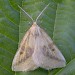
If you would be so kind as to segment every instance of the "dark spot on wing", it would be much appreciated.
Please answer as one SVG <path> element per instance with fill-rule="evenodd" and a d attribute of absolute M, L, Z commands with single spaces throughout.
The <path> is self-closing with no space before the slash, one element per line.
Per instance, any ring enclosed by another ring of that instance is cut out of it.
<path fill-rule="evenodd" d="M 62 60 L 57 57 L 56 57 L 49 52 L 48 47 L 44 46 L 43 45 L 42 51 L 44 55 L 45 56 L 51 59 L 53 59 L 59 61 L 64 61 Z M 49 49 L 53 51 L 55 50 L 53 49 Z"/>
<path fill-rule="evenodd" d="M 26 58 L 29 58 L 31 55 L 32 57 L 32 55 L 34 51 L 34 49 L 29 47 L 28 47 L 26 51 Z"/>
<path fill-rule="evenodd" d="M 49 44 L 48 46 L 51 51 L 55 51 L 54 47 L 54 43 Z"/>
<path fill-rule="evenodd" d="M 39 34 L 38 32 L 35 32 L 35 35 L 36 37 L 40 35 Z"/>
<path fill-rule="evenodd" d="M 22 52 L 21 50 L 20 55 L 24 53 Z"/>
<path fill-rule="evenodd" d="M 38 34 L 40 33 L 36 32 L 34 34 L 35 39 L 40 35 Z"/>
<path fill-rule="evenodd" d="M 48 48 L 44 45 L 42 49 L 43 50 L 43 54 L 46 56 L 49 55 Z"/>
<path fill-rule="evenodd" d="M 55 49 L 50 49 L 53 51 L 55 51 Z"/>
<path fill-rule="evenodd" d="M 24 50 L 25 50 L 25 46 L 22 46 L 21 48 L 20 55 L 23 54 Z"/>
<path fill-rule="evenodd" d="M 26 47 L 26 51 L 25 49 L 26 53 L 25 57 L 24 57 L 20 60 L 18 61 L 17 65 L 21 63 L 21 62 L 25 62 L 29 57 L 31 57 L 34 51 L 34 49 L 29 47 L 27 49 Z M 22 52 L 20 52 L 20 55 L 24 53 Z"/>

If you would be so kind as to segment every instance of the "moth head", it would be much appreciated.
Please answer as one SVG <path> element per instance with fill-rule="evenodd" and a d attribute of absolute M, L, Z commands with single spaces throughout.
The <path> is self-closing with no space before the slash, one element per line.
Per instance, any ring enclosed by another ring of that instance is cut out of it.
<path fill-rule="evenodd" d="M 44 7 L 44 8 L 37 17 L 36 20 L 32 20 L 34 19 L 23 9 L 18 5 L 19 8 L 31 19 L 33 23 L 33 25 L 37 25 L 37 22 L 39 18 L 48 7 L 50 4 L 49 2 L 49 4 Z"/>

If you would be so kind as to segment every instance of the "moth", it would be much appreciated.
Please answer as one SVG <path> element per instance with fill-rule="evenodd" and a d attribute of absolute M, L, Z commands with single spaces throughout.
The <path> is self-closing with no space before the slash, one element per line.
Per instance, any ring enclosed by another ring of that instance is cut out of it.
<path fill-rule="evenodd" d="M 46 32 L 37 25 L 37 21 L 38 19 L 41 15 L 46 9 L 49 5 L 49 3 L 42 11 L 36 19 L 36 21 L 34 22 L 33 23 L 29 30 L 27 31 L 22 40 L 19 47 L 17 52 L 15 56 L 14 57 L 12 64 L 12 70 L 15 71 L 29 71 L 34 70 L 40 67 L 45 69 L 48 70 L 52 69 L 57 68 L 65 67 L 66 65 L 66 61 L 64 57 L 60 51 L 57 47 L 53 42 L 51 38 L 48 36 Z M 34 21 L 31 16 L 19 6 L 20 9 L 32 19 L 32 21 Z"/>

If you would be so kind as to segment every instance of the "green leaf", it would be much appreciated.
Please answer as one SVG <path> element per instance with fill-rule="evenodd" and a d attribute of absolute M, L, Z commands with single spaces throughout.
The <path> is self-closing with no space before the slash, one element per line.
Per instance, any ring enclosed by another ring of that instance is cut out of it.
<path fill-rule="evenodd" d="M 55 75 L 74 75 L 75 73 L 75 59 L 73 59 L 66 67 L 56 73 Z"/>
<path fill-rule="evenodd" d="M 75 15 L 74 17 L 75 13 L 75 9 L 74 11 L 75 8 L 74 3 L 75 5 L 75 1 L 71 0 L 64 0 L 62 3 L 58 4 L 57 5 L 56 17 L 54 27 L 53 39 L 56 44 L 63 54 L 66 60 L 67 64 L 72 60 L 75 58 L 75 20 L 74 22 L 75 18 Z M 49 75 L 55 75 L 56 73 L 57 71 L 58 73 L 61 69 L 60 68 L 59 71 L 57 70 L 59 69 L 55 70 L 51 71 Z M 62 68 L 66 70 L 65 71 L 67 70 L 64 68 Z M 73 67 L 75 65 L 74 63 Z M 71 69 L 71 67 L 68 68 Z M 64 75 L 66 74 L 61 74 Z M 74 74 L 69 74 L 72 75 Z M 59 75 L 61 75 L 60 73 Z"/>
<path fill-rule="evenodd" d="M 35 75 L 73 75 L 75 74 L 74 70 L 75 72 L 75 1 L 73 0 L 41 0 L 0 0 L 0 74 L 3 75 Z M 34 20 L 36 19 L 36 18 L 39 14 L 44 8 L 48 3 L 50 3 L 49 7 L 44 12 L 41 16 L 38 21 L 38 25 L 45 30 L 48 35 L 52 38 L 54 42 L 60 50 L 64 56 L 66 60 L 67 64 L 65 68 L 62 68 L 50 70 L 49 71 L 39 68 L 33 71 L 27 72 L 16 72 L 16 73 L 11 70 L 11 66 L 13 58 L 17 50 L 18 46 L 18 42 L 19 42 L 19 44 L 27 30 L 29 29 L 32 24 L 32 22 L 30 18 L 24 13 L 21 11 L 19 11 L 18 5 L 22 6 L 23 9 L 30 15 L 31 15 Z"/>
<path fill-rule="evenodd" d="M 75 32 L 75 24 L 74 26 L 75 22 L 74 20 L 75 18 L 74 14 L 75 16 L 75 9 L 74 11 L 75 7 L 74 5 L 75 1 L 71 0 L 64 0 L 63 2 L 57 5 L 56 17 L 55 21 L 54 30 L 54 34 L 53 38 L 56 43 L 60 49 L 62 53 L 63 53 L 65 57 L 67 62 L 68 62 L 75 58 L 75 45 L 74 47 L 75 43 L 75 34 L 74 36 Z"/>
<path fill-rule="evenodd" d="M 20 15 L 18 10 L 20 9 L 18 9 L 14 6 L 12 5 L 15 4 L 17 6 L 19 3 L 21 6 L 21 0 L 12 0 L 14 1 L 8 0 L 0 0 L 0 75 L 14 75 L 14 72 L 12 72 L 11 67 L 12 60 L 15 53 L 17 49 L 18 43 L 18 39 L 19 41 L 18 36 L 18 31 L 19 19 L 20 21 L 19 15 Z M 15 2 L 18 1 L 18 3 Z"/>

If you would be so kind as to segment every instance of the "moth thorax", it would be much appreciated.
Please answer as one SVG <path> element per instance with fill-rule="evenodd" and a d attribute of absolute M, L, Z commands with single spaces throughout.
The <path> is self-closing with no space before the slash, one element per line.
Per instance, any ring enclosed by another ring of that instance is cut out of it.
<path fill-rule="evenodd" d="M 35 30 L 38 26 L 36 22 L 33 22 L 32 27 L 31 29 Z"/>
<path fill-rule="evenodd" d="M 38 24 L 35 22 L 33 22 L 33 26 L 36 26 Z"/>
<path fill-rule="evenodd" d="M 37 36 L 40 32 L 39 33 L 40 29 L 39 31 L 40 28 L 35 21 L 34 23 L 33 21 L 33 24 L 31 28 L 31 31 L 34 36 Z"/>

